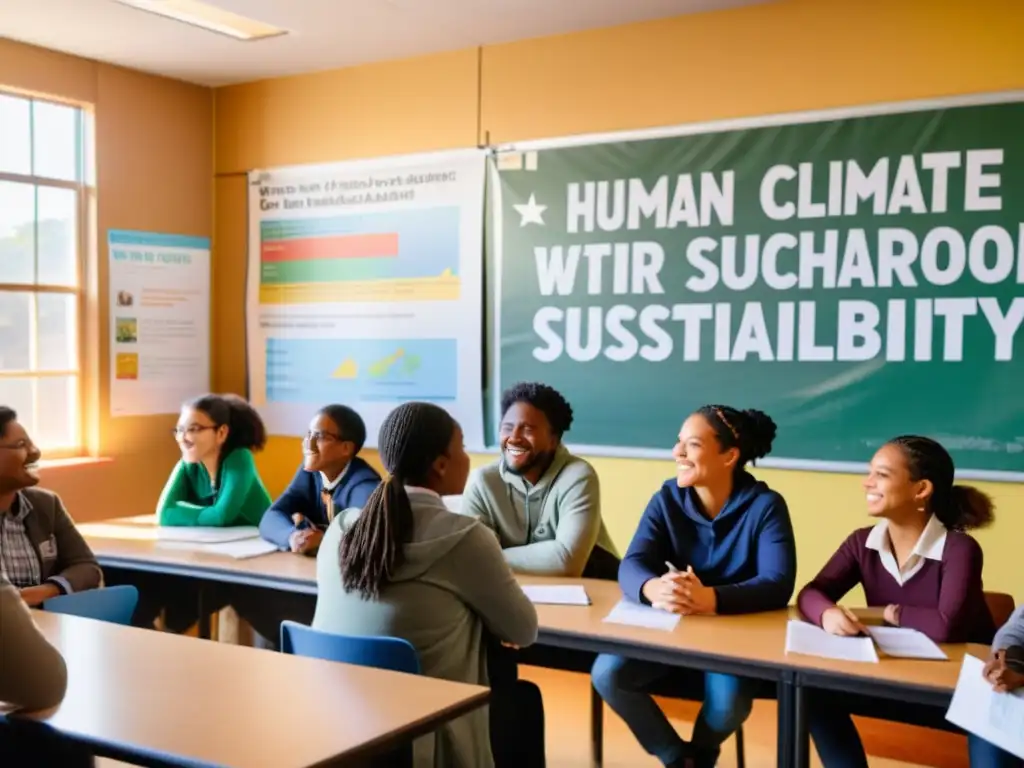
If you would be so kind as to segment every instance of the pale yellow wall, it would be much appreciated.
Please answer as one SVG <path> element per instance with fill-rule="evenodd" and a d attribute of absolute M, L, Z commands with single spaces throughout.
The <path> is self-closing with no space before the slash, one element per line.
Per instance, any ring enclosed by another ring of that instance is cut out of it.
<path fill-rule="evenodd" d="M 90 339 L 86 349 L 85 375 L 91 449 L 106 462 L 75 462 L 43 469 L 43 484 L 61 494 L 74 518 L 81 521 L 153 511 L 164 480 L 179 455 L 170 433 L 175 416 L 109 418 L 109 308 L 106 236 L 107 229 L 131 229 L 210 237 L 212 233 L 213 100 L 212 90 L 6 40 L 0 38 L 0 85 L 78 103 L 95 112 L 96 170 L 96 221 L 93 228 L 97 250 L 88 260 L 85 319 Z"/>
<path fill-rule="evenodd" d="M 785 0 L 753 7 L 491 47 L 473 50 L 226 88 L 216 92 L 216 168 L 223 175 L 266 166 L 471 146 L 478 141 L 477 123 L 493 144 L 534 138 L 949 95 L 1024 88 L 1024 50 L 1018 35 L 1024 24 L 1024 4 L 1009 0 L 978 0 L 971 4 L 950 0 Z M 847 533 L 864 522 L 863 495 L 856 476 L 759 470 L 790 502 L 798 537 L 801 580 L 809 579 Z M 215 255 L 218 307 L 214 341 L 218 354 L 217 387 L 240 390 L 244 387 L 244 325 L 240 285 L 245 271 L 245 188 L 238 175 L 218 178 Z M 673 470 L 669 462 L 593 459 L 601 478 L 604 511 L 616 543 L 625 548 L 648 497 Z M 1024 599 L 1024 574 L 1017 559 L 1024 532 L 1024 485 L 980 484 L 997 499 L 999 523 L 978 536 L 986 550 L 986 583 Z M 297 439 L 273 439 L 258 463 L 272 492 L 279 492 L 292 474 L 300 453 Z M 666 434 L 672 434 L 684 413 L 666 413 Z"/>

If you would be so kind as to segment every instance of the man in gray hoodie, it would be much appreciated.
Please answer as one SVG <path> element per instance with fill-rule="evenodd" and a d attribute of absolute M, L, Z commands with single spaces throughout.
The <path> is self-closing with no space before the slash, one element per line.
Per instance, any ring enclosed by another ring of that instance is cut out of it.
<path fill-rule="evenodd" d="M 499 461 L 474 473 L 467 484 L 460 512 L 481 521 L 496 534 L 507 562 L 516 573 L 553 576 L 616 578 L 618 562 L 613 545 L 601 518 L 598 475 L 586 461 L 569 453 L 561 441 L 573 422 L 572 407 L 558 391 L 541 383 L 519 383 L 502 393 Z"/>
<path fill-rule="evenodd" d="M 58 650 L 49 643 L 35 624 L 29 610 L 17 589 L 0 572 L 0 702 L 27 711 L 47 709 L 59 704 L 63 698 L 67 682 L 67 673 L 65 663 Z"/>
<path fill-rule="evenodd" d="M 983 670 L 984 677 L 997 692 L 1005 693 L 1024 688 L 1024 605 L 1017 608 L 1007 622 L 996 634 L 991 647 L 991 655 Z M 976 735 L 967 734 L 971 768 L 1022 768 L 1024 761 Z"/>

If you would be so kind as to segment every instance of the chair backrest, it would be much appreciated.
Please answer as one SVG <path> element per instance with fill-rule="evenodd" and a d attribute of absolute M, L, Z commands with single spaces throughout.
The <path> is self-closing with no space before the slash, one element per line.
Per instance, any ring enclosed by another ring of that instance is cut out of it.
<path fill-rule="evenodd" d="M 986 603 L 997 629 L 1005 624 L 1013 613 L 1015 609 L 1015 602 L 1013 596 L 1007 593 L 991 592 L 985 592 L 984 595 Z"/>
<path fill-rule="evenodd" d="M 131 585 L 119 585 L 110 587 L 103 587 L 51 598 L 42 604 L 43 609 L 50 612 L 72 615 L 95 619 L 117 624 L 126 625 L 130 624 L 138 602 L 139 594 L 137 588 Z"/>
<path fill-rule="evenodd" d="M 320 631 L 292 621 L 283 621 L 281 625 L 280 650 L 285 653 L 415 674 L 420 674 L 420 663 L 415 649 L 407 640 L 391 637 L 366 637 L 342 635 Z"/>

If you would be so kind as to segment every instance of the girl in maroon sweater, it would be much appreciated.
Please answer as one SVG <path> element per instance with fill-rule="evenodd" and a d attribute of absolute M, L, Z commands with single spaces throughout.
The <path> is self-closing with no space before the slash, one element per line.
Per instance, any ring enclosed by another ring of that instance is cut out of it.
<path fill-rule="evenodd" d="M 814 580 L 799 592 L 798 607 L 805 618 L 833 634 L 847 636 L 863 633 L 865 628 L 837 602 L 859 583 L 863 587 L 869 606 L 883 607 L 886 623 L 919 630 L 937 642 L 991 642 L 995 629 L 982 592 L 982 549 L 965 531 L 992 523 L 993 511 L 990 498 L 973 487 L 954 485 L 954 463 L 948 452 L 936 441 L 921 436 L 901 436 L 889 441 L 874 455 L 864 485 L 869 516 L 880 519 L 877 524 L 851 534 Z M 810 731 L 825 768 L 868 768 L 864 750 L 850 714 L 887 717 L 885 702 L 820 691 L 809 708 Z M 892 719 L 940 728 L 944 721 L 942 711 L 901 704 Z"/>

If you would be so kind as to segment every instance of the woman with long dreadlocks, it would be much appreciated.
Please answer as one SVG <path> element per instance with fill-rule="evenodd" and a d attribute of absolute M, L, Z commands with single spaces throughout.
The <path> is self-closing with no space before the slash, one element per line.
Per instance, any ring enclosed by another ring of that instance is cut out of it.
<path fill-rule="evenodd" d="M 417 650 L 424 675 L 487 686 L 486 636 L 522 647 L 534 642 L 537 635 L 537 613 L 506 564 L 496 537 L 478 521 L 447 511 L 441 496 L 462 494 L 470 469 L 461 428 L 447 412 L 433 404 L 415 402 L 403 404 L 390 413 L 380 428 L 378 447 L 388 477 L 377 487 L 362 510 L 349 510 L 335 518 L 325 534 L 317 559 L 318 596 L 313 628 L 343 634 L 392 636 L 407 639 Z M 415 766 L 486 768 L 495 765 L 490 746 L 487 710 L 479 709 L 452 722 L 437 732 L 432 749 L 427 738 L 415 745 Z"/>

